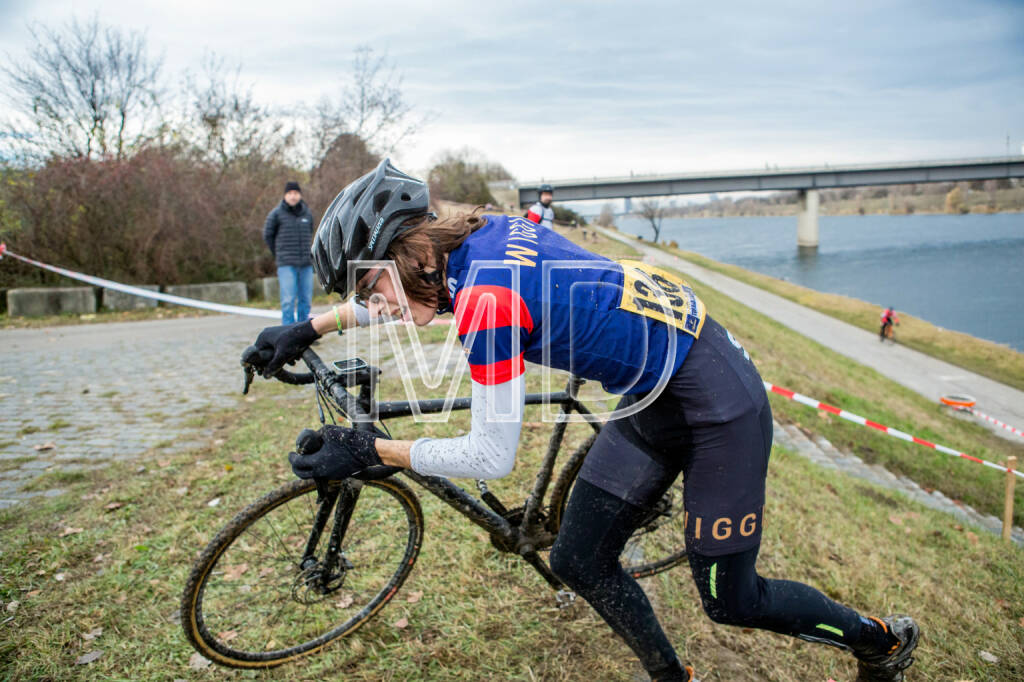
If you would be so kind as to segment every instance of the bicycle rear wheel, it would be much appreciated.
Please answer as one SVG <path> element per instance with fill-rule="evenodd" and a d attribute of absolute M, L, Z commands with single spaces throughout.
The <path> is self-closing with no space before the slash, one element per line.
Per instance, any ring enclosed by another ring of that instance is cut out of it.
<path fill-rule="evenodd" d="M 245 668 L 273 667 L 316 651 L 333 640 L 353 633 L 391 600 L 412 569 L 423 538 L 423 519 L 419 502 L 407 485 L 395 479 L 344 483 L 351 494 L 340 494 L 334 510 L 327 517 L 315 553 L 303 560 L 318 509 L 314 482 L 296 480 L 270 493 L 239 513 L 208 545 L 194 565 L 182 597 L 181 620 L 186 636 L 200 654 L 221 665 Z M 325 568 L 334 523 L 343 523 L 335 569 Z"/>
<path fill-rule="evenodd" d="M 620 562 L 627 573 L 637 578 L 653 575 L 674 567 L 685 561 L 686 555 L 683 498 L 684 483 L 681 474 L 672 485 L 648 511 L 648 515 L 627 542 L 620 557 Z M 588 438 L 572 456 L 561 472 L 555 485 L 551 507 L 555 531 L 559 528 L 574 484 L 582 467 L 586 454 L 596 439 L 597 433 Z"/>

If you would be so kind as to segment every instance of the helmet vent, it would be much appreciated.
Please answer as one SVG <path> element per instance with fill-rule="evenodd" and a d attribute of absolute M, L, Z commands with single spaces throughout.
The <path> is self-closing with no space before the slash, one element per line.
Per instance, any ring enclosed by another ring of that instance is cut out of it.
<path fill-rule="evenodd" d="M 411 200 L 411 196 L 407 193 L 402 193 L 400 197 L 402 201 L 407 202 Z"/>
<path fill-rule="evenodd" d="M 349 254 L 358 256 L 357 254 L 366 246 L 369 228 L 361 216 L 356 219 L 356 228 L 352 235 L 352 243 L 350 249 Z"/>
<path fill-rule="evenodd" d="M 391 191 L 384 191 L 375 195 L 374 200 L 374 211 L 379 213 L 386 205 L 391 195 Z"/>

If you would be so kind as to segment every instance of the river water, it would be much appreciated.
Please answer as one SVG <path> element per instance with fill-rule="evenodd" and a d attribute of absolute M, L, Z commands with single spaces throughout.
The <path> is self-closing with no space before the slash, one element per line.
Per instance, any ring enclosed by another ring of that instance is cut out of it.
<path fill-rule="evenodd" d="M 801 253 L 796 246 L 796 217 L 692 218 L 664 219 L 661 240 L 676 240 L 681 248 L 821 291 L 846 295 L 915 315 L 943 328 L 952 329 L 997 342 L 1024 352 L 1024 214 L 1007 213 L 990 215 L 820 216 L 820 245 L 816 253 Z M 637 218 L 619 218 L 620 229 L 650 239 L 653 234 L 647 221 Z"/>

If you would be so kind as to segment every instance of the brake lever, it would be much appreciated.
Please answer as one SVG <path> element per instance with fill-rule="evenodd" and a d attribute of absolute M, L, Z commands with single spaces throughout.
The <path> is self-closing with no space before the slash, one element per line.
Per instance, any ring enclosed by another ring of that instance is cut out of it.
<path fill-rule="evenodd" d="M 251 364 L 243 361 L 242 364 L 244 379 L 244 383 L 242 393 L 244 395 L 248 394 L 251 385 L 254 379 L 256 372 L 255 367 Z"/>

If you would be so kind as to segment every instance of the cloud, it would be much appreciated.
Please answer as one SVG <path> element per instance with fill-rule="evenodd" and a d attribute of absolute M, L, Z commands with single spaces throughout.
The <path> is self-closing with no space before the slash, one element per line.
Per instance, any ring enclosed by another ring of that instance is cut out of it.
<path fill-rule="evenodd" d="M 1008 132 L 1017 150 L 1024 132 L 1024 4 L 994 0 L 960 3 L 919 0 L 808 4 L 791 0 L 705 4 L 672 2 L 524 2 L 491 6 L 466 1 L 343 3 L 314 0 L 294 6 L 233 1 L 214 3 L 186 0 L 172 5 L 152 0 L 62 1 L 4 5 L 0 33 L 13 54 L 25 47 L 25 21 L 59 22 L 97 12 L 102 21 L 146 31 L 153 49 L 164 52 L 169 71 L 195 66 L 205 48 L 242 63 L 242 75 L 263 102 L 292 107 L 337 91 L 349 75 L 353 48 L 364 43 L 389 54 L 404 75 L 404 93 L 419 110 L 435 112 L 435 122 L 398 158 L 421 170 L 445 147 L 474 146 L 521 177 L 611 175 L 640 172 L 803 164 L 1002 154 Z"/>

